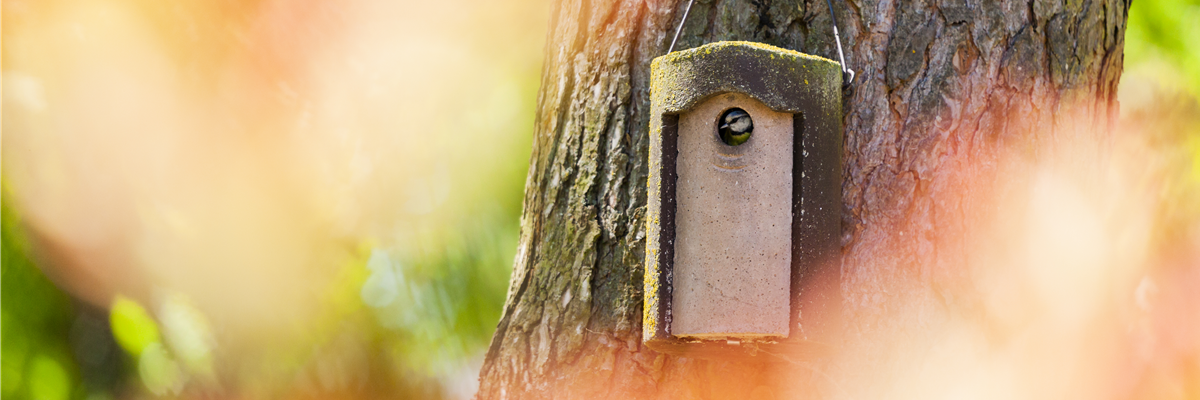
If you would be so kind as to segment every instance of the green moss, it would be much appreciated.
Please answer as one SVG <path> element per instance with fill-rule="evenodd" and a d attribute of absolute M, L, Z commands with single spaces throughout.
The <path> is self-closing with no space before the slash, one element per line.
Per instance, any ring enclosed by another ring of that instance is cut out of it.
<path fill-rule="evenodd" d="M 829 59 L 759 43 L 739 41 L 711 43 L 700 47 L 668 54 L 654 59 L 651 68 L 651 87 L 652 103 L 660 105 L 665 113 L 677 113 L 687 109 L 713 95 L 726 92 L 740 92 L 751 96 L 777 111 L 794 113 L 800 110 L 800 102 L 817 97 L 822 101 L 839 101 L 841 85 L 841 66 Z"/>

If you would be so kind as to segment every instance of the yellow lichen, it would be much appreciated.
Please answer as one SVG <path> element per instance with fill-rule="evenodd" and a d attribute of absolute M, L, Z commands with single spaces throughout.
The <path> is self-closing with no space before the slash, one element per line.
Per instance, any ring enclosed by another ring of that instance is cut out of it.
<path fill-rule="evenodd" d="M 673 61 L 703 55 L 708 55 L 723 49 L 733 47 L 747 47 L 769 52 L 772 59 L 777 55 L 783 58 L 789 58 L 800 59 L 837 64 L 832 60 L 818 56 L 807 54 L 792 50 L 782 48 L 761 43 L 745 41 L 720 41 L 694 48 L 670 53 L 659 57 L 652 61 L 652 69 L 656 69 L 657 65 L 661 62 Z"/>

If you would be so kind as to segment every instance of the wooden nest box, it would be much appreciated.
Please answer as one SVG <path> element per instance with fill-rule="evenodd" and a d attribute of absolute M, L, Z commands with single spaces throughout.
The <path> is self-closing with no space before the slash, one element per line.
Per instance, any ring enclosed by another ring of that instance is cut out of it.
<path fill-rule="evenodd" d="M 651 349 L 679 355 L 713 358 L 820 351 L 828 349 L 840 305 L 839 282 L 840 254 L 842 119 L 841 106 L 842 75 L 840 65 L 830 60 L 757 43 L 719 42 L 655 58 L 651 68 L 651 124 L 643 340 Z"/>

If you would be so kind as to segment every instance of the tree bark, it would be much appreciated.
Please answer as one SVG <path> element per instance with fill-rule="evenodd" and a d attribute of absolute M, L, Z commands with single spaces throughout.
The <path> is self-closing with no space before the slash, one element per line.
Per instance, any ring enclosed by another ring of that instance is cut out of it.
<path fill-rule="evenodd" d="M 859 75 L 843 95 L 844 127 L 841 291 L 844 339 L 839 348 L 855 350 L 836 358 L 791 360 L 791 373 L 778 373 L 777 360 L 732 362 L 690 359 L 659 354 L 641 346 L 641 329 L 649 111 L 649 63 L 666 51 L 687 1 L 611 1 L 561 0 L 552 10 L 519 243 L 505 308 L 481 371 L 478 398 L 673 398 L 878 397 L 894 384 L 859 389 L 852 382 L 895 379 L 888 374 L 865 376 L 907 365 L 897 343 L 929 343 L 916 339 L 951 317 L 976 307 L 975 293 L 963 281 L 971 259 L 962 232 L 969 232 L 991 187 L 977 181 L 998 181 L 1004 154 L 1015 152 L 1032 158 L 1043 157 L 1039 146 L 1068 138 L 1104 143 L 1117 115 L 1116 88 L 1122 67 L 1124 34 L 1129 0 L 951 1 L 836 0 L 833 4 L 849 64 Z M 684 26 L 676 50 L 721 40 L 755 41 L 838 60 L 825 1 L 697 0 Z"/>

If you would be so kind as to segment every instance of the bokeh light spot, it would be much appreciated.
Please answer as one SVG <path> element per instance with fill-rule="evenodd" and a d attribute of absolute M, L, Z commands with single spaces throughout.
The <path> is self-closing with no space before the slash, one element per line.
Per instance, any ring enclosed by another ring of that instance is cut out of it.
<path fill-rule="evenodd" d="M 57 361 L 47 355 L 39 355 L 31 362 L 29 373 L 29 394 L 33 400 L 66 400 L 70 393 L 70 378 L 64 367 Z"/>
<path fill-rule="evenodd" d="M 160 342 L 160 335 L 157 325 L 142 306 L 136 302 L 123 296 L 117 296 L 111 307 L 110 314 L 110 323 L 116 341 L 129 353 L 135 355 L 140 355 L 145 348 L 152 343 Z"/>

